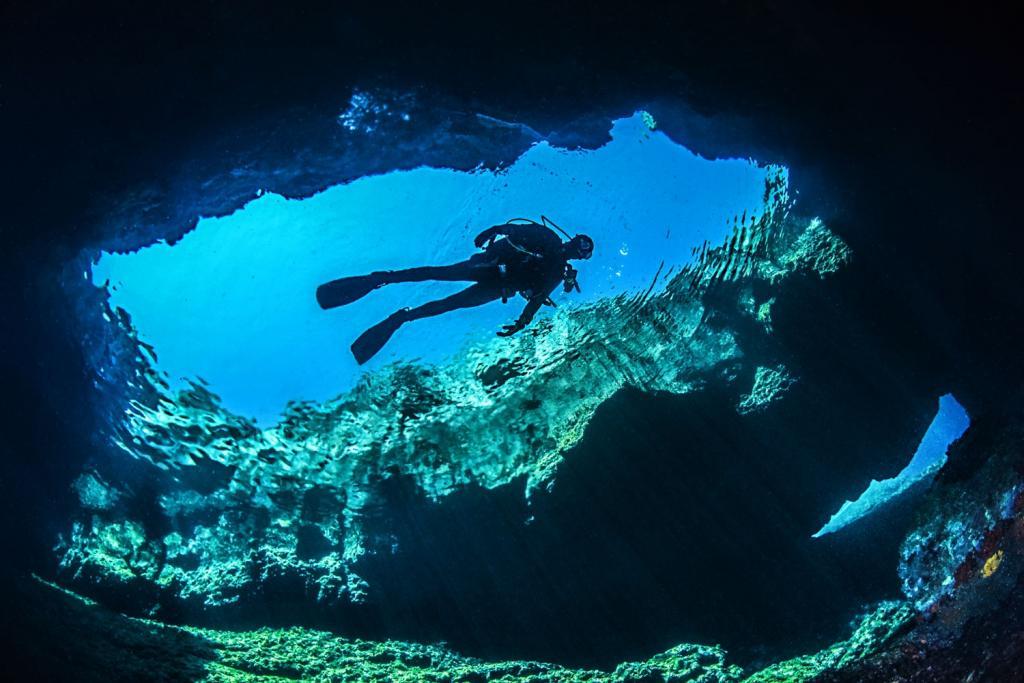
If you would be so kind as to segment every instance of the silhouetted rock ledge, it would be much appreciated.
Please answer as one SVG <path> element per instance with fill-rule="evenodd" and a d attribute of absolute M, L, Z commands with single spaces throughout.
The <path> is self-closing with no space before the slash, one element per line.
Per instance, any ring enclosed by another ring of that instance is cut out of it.
<path fill-rule="evenodd" d="M 37 657 L 40 677 L 56 680 L 101 681 L 206 681 L 210 682 L 353 681 L 412 681 L 482 683 L 489 681 L 512 683 L 727 683 L 808 680 L 811 675 L 830 670 L 841 670 L 878 650 L 908 621 L 909 607 L 894 603 L 885 604 L 864 618 L 850 639 L 816 655 L 786 662 L 749 677 L 740 668 L 727 662 L 725 651 L 715 646 L 680 644 L 643 662 L 624 662 L 611 671 L 576 669 L 532 661 L 489 662 L 461 656 L 440 645 L 425 645 L 396 641 L 375 642 L 341 637 L 326 632 L 302 628 L 231 631 L 172 626 L 145 619 L 127 617 L 49 582 L 36 579 L 25 581 L 24 594 L 36 607 L 24 615 L 25 623 L 20 633 L 34 650 L 24 654 Z"/>

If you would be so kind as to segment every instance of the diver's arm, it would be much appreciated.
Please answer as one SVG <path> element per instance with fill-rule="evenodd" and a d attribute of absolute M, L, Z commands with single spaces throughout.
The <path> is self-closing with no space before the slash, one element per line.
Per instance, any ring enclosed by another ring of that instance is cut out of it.
<path fill-rule="evenodd" d="M 504 325 L 497 335 L 505 337 L 510 336 L 523 329 L 530 323 L 545 301 L 549 298 L 553 288 L 544 294 L 535 295 L 529 299 L 521 314 L 514 324 L 508 325 Z"/>
<path fill-rule="evenodd" d="M 474 241 L 476 248 L 484 248 L 485 244 L 493 240 L 499 235 L 508 235 L 511 228 L 516 227 L 509 224 L 503 224 L 490 227 L 478 234 Z"/>
<path fill-rule="evenodd" d="M 495 239 L 499 235 L 508 237 L 516 242 L 519 249 L 541 256 L 560 252 L 562 243 L 559 237 L 548 228 L 534 224 L 507 223 L 493 226 L 483 231 L 475 238 L 474 243 L 478 248 L 483 248 Z"/>

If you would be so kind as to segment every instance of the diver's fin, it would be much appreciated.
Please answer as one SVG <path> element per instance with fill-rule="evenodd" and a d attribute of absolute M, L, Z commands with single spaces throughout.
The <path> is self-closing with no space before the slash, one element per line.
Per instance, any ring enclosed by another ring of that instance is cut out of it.
<path fill-rule="evenodd" d="M 393 314 L 381 322 L 368 329 L 356 339 L 351 346 L 351 350 L 358 364 L 361 365 L 365 363 L 378 353 L 391 337 L 407 320 L 405 316 L 406 309 Z"/>
<path fill-rule="evenodd" d="M 343 278 L 331 281 L 319 286 L 316 291 L 317 302 L 323 310 L 329 309 L 351 303 L 363 297 L 384 283 L 384 278 L 380 272 L 368 275 Z"/>

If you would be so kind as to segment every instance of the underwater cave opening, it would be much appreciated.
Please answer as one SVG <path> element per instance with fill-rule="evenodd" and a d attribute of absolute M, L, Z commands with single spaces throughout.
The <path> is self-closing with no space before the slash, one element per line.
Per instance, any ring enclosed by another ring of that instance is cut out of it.
<path fill-rule="evenodd" d="M 661 132 L 649 114 L 640 112 L 611 124 L 610 141 L 596 149 L 566 149 L 541 141 L 501 170 L 462 171 L 425 167 L 360 178 L 299 200 L 267 192 L 226 217 L 201 218 L 195 228 L 172 244 L 161 242 L 130 253 L 101 253 L 90 270 L 91 282 L 108 289 L 111 308 L 125 310 L 141 340 L 154 347 L 157 367 L 174 388 L 201 377 L 229 410 L 268 426 L 278 419 L 289 401 L 326 401 L 353 387 L 364 374 L 399 360 L 440 361 L 458 352 L 467 342 L 485 338 L 518 315 L 521 299 L 459 311 L 410 325 L 364 368 L 359 367 L 346 349 L 358 334 L 399 308 L 446 296 L 466 286 L 456 283 L 430 282 L 393 285 L 339 310 L 323 313 L 312 295 L 319 284 L 340 277 L 382 270 L 460 262 L 473 253 L 472 238 L 482 229 L 518 216 L 539 219 L 543 213 L 573 232 L 585 232 L 596 240 L 595 256 L 580 267 L 581 293 L 555 294 L 556 304 L 572 306 L 623 293 L 660 289 L 705 241 L 716 246 L 728 236 L 738 216 L 751 221 L 766 212 L 765 179 L 781 169 L 741 159 L 709 160 L 697 156 Z M 345 115 L 339 123 L 354 134 L 362 131 Z"/>
<path fill-rule="evenodd" d="M 227 215 L 203 218 L 182 237 L 133 250 L 96 252 L 86 277 L 106 298 L 111 320 L 150 350 L 155 394 L 131 401 L 111 429 L 123 452 L 155 466 L 146 509 L 159 523 L 134 525 L 131 486 L 109 465 L 104 476 L 119 503 L 98 510 L 83 504 L 83 526 L 63 541 L 62 568 L 84 586 L 122 581 L 147 587 L 129 595 L 160 596 L 135 610 L 173 621 L 233 626 L 313 624 L 358 637 L 444 640 L 467 654 L 610 667 L 626 658 L 644 658 L 684 640 L 725 645 L 746 661 L 770 659 L 833 641 L 862 604 L 894 593 L 894 532 L 817 544 L 808 537 L 847 483 L 838 475 L 871 471 L 863 452 L 893 453 L 916 434 L 918 412 L 878 402 L 886 382 L 822 344 L 819 359 L 790 376 L 771 330 L 834 332 L 805 293 L 846 263 L 845 247 L 818 221 L 768 221 L 788 212 L 788 169 L 741 159 L 705 160 L 662 132 L 649 114 L 612 121 L 609 141 L 592 149 L 570 149 L 541 140 L 499 170 L 422 167 L 365 176 L 297 200 L 269 191 Z M 339 311 L 320 312 L 312 294 L 319 283 L 344 275 L 464 259 L 478 230 L 517 216 L 544 215 L 596 239 L 595 258 L 580 265 L 582 293 L 556 296 L 559 306 L 506 346 L 492 334 L 520 308 L 495 304 L 416 323 L 361 369 L 346 351 L 355 334 L 403 305 L 444 296 L 459 285 L 423 282 L 386 288 Z M 683 270 L 706 243 L 722 257 L 701 261 L 715 292 L 681 286 Z M 372 134 L 342 117 L 346 135 Z M 134 556 L 99 559 L 128 544 Z"/>

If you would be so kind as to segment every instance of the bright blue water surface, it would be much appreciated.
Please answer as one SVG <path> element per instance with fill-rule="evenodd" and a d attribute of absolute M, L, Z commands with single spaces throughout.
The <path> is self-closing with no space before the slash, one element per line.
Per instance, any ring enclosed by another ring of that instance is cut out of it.
<path fill-rule="evenodd" d="M 176 387 L 186 378 L 203 377 L 228 409 L 266 424 L 275 420 L 289 400 L 327 400 L 350 388 L 363 372 L 403 358 L 435 363 L 458 351 L 467 341 L 490 334 L 519 314 L 523 301 L 499 302 L 406 325 L 367 367 L 357 367 L 347 348 L 360 332 L 397 309 L 444 296 L 466 285 L 455 283 L 411 283 L 387 287 L 350 306 L 325 313 L 317 307 L 313 294 L 318 284 L 334 278 L 380 270 L 462 261 L 474 252 L 472 238 L 482 229 L 514 217 L 547 215 L 571 232 L 586 232 L 596 239 L 595 258 L 580 265 L 582 294 L 556 294 L 560 306 L 649 288 L 663 261 L 665 266 L 657 286 L 663 286 L 672 270 L 690 261 L 691 249 L 706 241 L 718 246 L 729 235 L 735 216 L 763 213 L 765 181 L 771 169 L 747 160 L 705 160 L 648 126 L 640 113 L 612 123 L 612 140 L 596 150 L 570 151 L 539 142 L 503 171 L 465 172 L 427 167 L 362 178 L 298 201 L 267 193 L 229 216 L 203 219 L 173 247 L 162 242 L 129 254 L 103 253 L 93 266 L 92 279 L 99 286 L 109 283 L 112 306 L 127 310 L 142 339 L 156 348 L 159 368 Z"/>
<path fill-rule="evenodd" d="M 872 481 L 864 492 L 856 501 L 847 501 L 822 529 L 815 533 L 814 538 L 835 532 L 865 517 L 905 492 L 913 485 L 935 474 L 946 463 L 948 447 L 965 432 L 971 423 L 965 408 L 950 394 L 940 397 L 938 411 L 910 461 L 901 472 L 892 478 L 879 481 Z"/>

